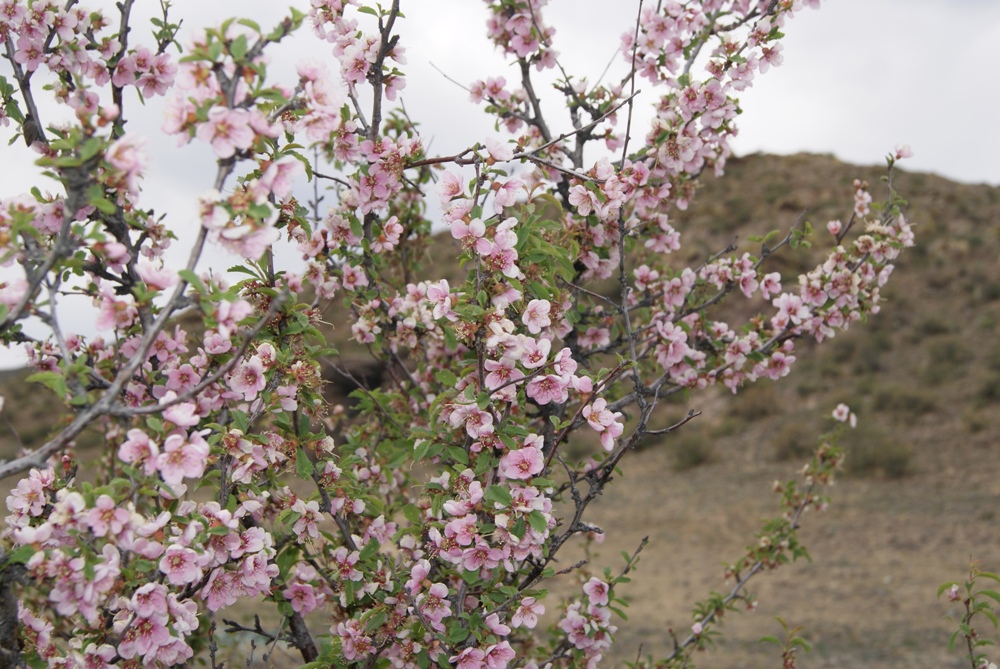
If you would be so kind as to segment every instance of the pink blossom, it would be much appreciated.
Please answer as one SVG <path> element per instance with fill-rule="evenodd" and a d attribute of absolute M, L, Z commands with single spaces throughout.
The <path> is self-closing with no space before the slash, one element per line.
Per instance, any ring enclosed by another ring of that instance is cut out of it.
<path fill-rule="evenodd" d="M 14 279 L 9 281 L 0 281 L 0 304 L 6 305 L 9 309 L 15 307 L 24 295 L 28 288 L 28 284 L 26 280 L 22 279 Z"/>
<path fill-rule="evenodd" d="M 478 253 L 485 255 L 491 253 L 493 246 L 488 240 L 484 239 L 486 230 L 485 225 L 481 219 L 475 218 L 467 226 L 462 220 L 456 220 L 451 223 L 451 234 L 456 239 L 462 240 L 466 246 L 475 248 Z"/>
<path fill-rule="evenodd" d="M 602 606 L 607 606 L 609 602 L 609 587 L 607 583 L 593 576 L 583 587 L 584 592 L 588 595 L 591 605 Z"/>
<path fill-rule="evenodd" d="M 202 570 L 199 566 L 199 557 L 195 550 L 174 544 L 168 547 L 159 563 L 159 570 L 166 575 L 168 581 L 173 585 L 182 585 L 196 582 L 202 578 Z"/>
<path fill-rule="evenodd" d="M 204 473 L 209 453 L 208 445 L 197 433 L 186 439 L 182 432 L 173 432 L 164 442 L 163 450 L 156 459 L 157 467 L 166 483 L 170 485 L 180 484 L 184 478 L 200 478 Z"/>
<path fill-rule="evenodd" d="M 515 659 L 516 655 L 515 651 L 505 639 L 498 644 L 488 646 L 486 650 L 485 663 L 487 669 L 505 669 L 511 661 Z"/>
<path fill-rule="evenodd" d="M 206 601 L 206 606 L 212 611 L 217 611 L 222 608 L 233 604 L 238 600 L 239 590 L 235 583 L 236 575 L 217 568 L 211 574 L 208 581 L 200 592 L 200 596 Z"/>
<path fill-rule="evenodd" d="M 287 156 L 269 164 L 261 177 L 259 185 L 270 191 L 274 196 L 280 200 L 284 199 L 290 195 L 292 190 L 292 181 L 296 176 L 304 171 L 302 164 L 299 160 L 292 156 Z"/>
<path fill-rule="evenodd" d="M 308 583 L 296 582 L 289 585 L 281 594 L 290 602 L 292 607 L 297 613 L 308 614 L 315 610 L 322 601 L 322 593 L 317 593 L 316 589 Z"/>
<path fill-rule="evenodd" d="M 545 467 L 544 457 L 540 449 L 536 447 L 531 446 L 523 448 L 512 450 L 502 457 L 499 464 L 500 473 L 506 478 L 524 480 L 540 473 Z"/>
<path fill-rule="evenodd" d="M 148 286 L 154 290 L 164 290 L 176 284 L 179 279 L 176 271 L 167 268 L 162 266 L 158 267 L 147 261 L 141 261 L 136 265 L 136 270 L 140 277 Z"/>
<path fill-rule="evenodd" d="M 138 180 L 147 162 L 146 156 L 143 150 L 145 146 L 145 139 L 129 134 L 125 134 L 109 146 L 106 155 L 107 162 L 118 172 L 112 182 L 132 194 L 138 194 Z"/>
<path fill-rule="evenodd" d="M 510 627 L 500 622 L 499 616 L 497 613 L 493 613 L 486 618 L 485 623 L 492 633 L 501 637 L 509 635 L 511 631 Z"/>
<path fill-rule="evenodd" d="M 771 296 L 781 293 L 781 278 L 779 272 L 771 272 L 763 277 L 760 283 L 760 288 L 764 299 L 771 299 Z"/>
<path fill-rule="evenodd" d="M 255 399 L 260 391 L 266 387 L 266 382 L 263 363 L 259 356 L 253 355 L 240 364 L 230 377 L 230 388 L 234 391 L 243 395 L 244 400 L 251 401 Z"/>
<path fill-rule="evenodd" d="M 622 416 L 622 412 L 612 412 L 606 408 L 607 404 L 605 398 L 598 398 L 591 404 L 584 407 L 583 414 L 589 424 L 593 429 L 601 434 L 602 447 L 608 451 L 613 451 L 614 439 L 622 434 L 624 427 L 618 420 Z"/>
<path fill-rule="evenodd" d="M 539 404 L 544 405 L 551 402 L 562 403 L 568 399 L 567 382 L 560 377 L 555 375 L 536 376 L 529 382 L 526 388 L 526 394 L 533 399 Z"/>
<path fill-rule="evenodd" d="M 441 199 L 443 207 L 446 204 L 452 199 L 462 193 L 464 189 L 462 184 L 458 177 L 449 171 L 443 171 L 435 188 Z"/>
<path fill-rule="evenodd" d="M 137 466 L 142 465 L 146 475 L 150 475 L 156 471 L 156 462 L 159 452 L 157 445 L 151 440 L 145 432 L 137 428 L 128 430 L 126 441 L 119 447 L 118 456 L 123 461 Z"/>
<path fill-rule="evenodd" d="M 452 616 L 450 603 L 448 599 L 448 587 L 441 583 L 433 583 L 426 593 L 418 595 L 416 601 L 421 612 L 436 631 L 444 631 L 444 626 L 441 622 L 443 618 Z"/>
<path fill-rule="evenodd" d="M 319 533 L 317 522 L 320 518 L 319 505 L 315 500 L 306 502 L 299 498 L 292 506 L 291 510 L 299 514 L 299 518 L 294 522 L 293 529 L 296 534 L 301 538 L 309 537 L 315 539 L 319 537 Z"/>
<path fill-rule="evenodd" d="M 154 654 L 159 647 L 171 641 L 171 634 L 163 622 L 156 618 L 143 617 L 135 619 L 125 631 L 118 646 L 118 652 L 124 660 L 149 654 Z"/>
<path fill-rule="evenodd" d="M 162 622 L 167 623 L 167 597 L 166 588 L 160 583 L 147 583 L 136 590 L 128 603 L 128 608 L 141 618 L 156 618 Z"/>
<path fill-rule="evenodd" d="M 490 390 L 494 390 L 504 385 L 523 379 L 524 375 L 520 370 L 516 369 L 514 361 L 504 356 L 500 361 L 487 360 L 484 365 L 485 369 L 488 373 L 485 380 L 487 386 Z"/>
<path fill-rule="evenodd" d="M 455 665 L 455 669 L 482 669 L 486 666 L 485 661 L 485 652 L 479 648 L 471 647 L 462 651 L 456 656 L 449 657 L 449 661 Z"/>
<path fill-rule="evenodd" d="M 531 334 L 539 334 L 543 328 L 548 327 L 551 323 L 549 316 L 551 305 L 547 300 L 542 300 L 536 299 L 530 301 L 522 315 L 522 322 L 527 326 L 528 330 Z"/>
<path fill-rule="evenodd" d="M 164 410 L 163 414 L 164 418 L 178 427 L 191 427 L 195 426 L 200 422 L 200 418 L 197 413 L 198 409 L 197 405 L 193 402 L 181 402 L 168 407 Z M 165 403 L 172 401 L 176 396 L 175 391 L 170 391 L 160 400 Z"/>
<path fill-rule="evenodd" d="M 533 597 L 525 597 L 511 619 L 511 625 L 516 628 L 519 627 L 524 627 L 528 629 L 534 629 L 538 621 L 538 616 L 544 614 L 545 610 L 545 606 L 539 602 Z"/>
<path fill-rule="evenodd" d="M 369 280 L 362 268 L 349 265 L 344 265 L 342 269 L 343 273 L 343 287 L 349 290 L 355 290 L 369 285 Z"/>
<path fill-rule="evenodd" d="M 101 494 L 95 502 L 95 508 L 91 510 L 87 516 L 87 521 L 94 535 L 100 537 L 110 534 L 117 536 L 129 521 L 131 514 L 123 508 L 118 508 L 114 500 L 106 494 Z"/>
<path fill-rule="evenodd" d="M 210 143 L 215 154 L 222 159 L 230 158 L 239 150 L 247 150 L 254 142 L 254 133 L 250 126 L 248 113 L 242 109 L 231 109 L 217 106 L 210 109 L 208 113 L 208 121 L 198 126 L 196 136 L 202 141 Z"/>
<path fill-rule="evenodd" d="M 839 422 L 848 422 L 852 428 L 856 427 L 857 421 L 857 417 L 846 404 L 841 403 L 833 410 L 833 418 Z"/>
<path fill-rule="evenodd" d="M 493 138 L 488 138 L 484 141 L 489 154 L 495 161 L 502 162 L 513 160 L 513 149 L 507 144 L 501 142 Z"/>
<path fill-rule="evenodd" d="M 16 62 L 24 66 L 28 72 L 36 70 L 43 60 L 44 56 L 44 44 L 40 41 L 33 39 L 26 35 L 21 35 L 17 40 L 17 46 L 14 52 L 14 58 Z"/>

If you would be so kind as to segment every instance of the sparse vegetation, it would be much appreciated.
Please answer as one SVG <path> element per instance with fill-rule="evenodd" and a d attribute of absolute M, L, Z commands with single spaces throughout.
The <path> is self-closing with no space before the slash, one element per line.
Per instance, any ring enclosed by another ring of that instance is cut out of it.
<path fill-rule="evenodd" d="M 846 471 L 852 476 L 877 476 L 889 479 L 899 479 L 913 472 L 913 450 L 911 446 L 894 437 L 882 427 L 868 423 L 863 423 L 851 436 L 847 450 Z"/>

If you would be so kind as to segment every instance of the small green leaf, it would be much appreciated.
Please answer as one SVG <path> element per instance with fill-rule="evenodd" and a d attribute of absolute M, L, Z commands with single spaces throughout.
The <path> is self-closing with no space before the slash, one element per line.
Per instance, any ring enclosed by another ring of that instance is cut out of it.
<path fill-rule="evenodd" d="M 243 59 L 248 49 L 248 43 L 246 35 L 240 35 L 230 44 L 229 51 L 234 60 L 238 61 Z"/>
<path fill-rule="evenodd" d="M 137 571 L 143 573 L 148 573 L 154 571 L 156 568 L 156 564 L 154 561 L 141 559 L 137 559 L 133 561 L 131 566 Z"/>
<path fill-rule="evenodd" d="M 495 485 L 488 487 L 483 496 L 484 501 L 493 504 L 498 504 L 504 507 L 508 507 L 513 503 L 513 499 L 509 490 L 504 487 Z"/>
<path fill-rule="evenodd" d="M 303 449 L 299 449 L 296 454 L 296 468 L 300 478 L 307 480 L 311 479 L 315 470 L 314 466 Z"/>
<path fill-rule="evenodd" d="M 978 596 L 981 595 L 986 596 L 1000 603 L 1000 594 L 993 590 L 982 590 L 975 594 Z"/>
<path fill-rule="evenodd" d="M 9 564 L 25 564 L 38 552 L 32 545 L 24 545 L 26 546 L 21 546 L 7 554 L 6 561 Z"/>
<path fill-rule="evenodd" d="M 64 377 L 59 373 L 48 371 L 34 373 L 25 380 L 30 383 L 40 383 L 60 395 L 61 399 L 70 393 Z"/>
<path fill-rule="evenodd" d="M 365 546 L 360 553 L 360 560 L 370 560 L 377 554 L 380 544 L 376 539 L 371 539 Z"/>
<path fill-rule="evenodd" d="M 200 278 L 191 270 L 184 269 L 178 271 L 178 276 L 191 285 L 194 286 L 198 293 L 205 295 L 207 292 Z"/>
<path fill-rule="evenodd" d="M 403 509 L 403 514 L 405 518 L 415 525 L 420 523 L 421 519 L 421 513 L 418 507 L 412 504 L 408 504 Z"/>
<path fill-rule="evenodd" d="M 457 382 L 457 376 L 449 370 L 445 369 L 440 369 L 435 373 L 435 377 L 443 386 L 450 388 L 454 388 Z"/>

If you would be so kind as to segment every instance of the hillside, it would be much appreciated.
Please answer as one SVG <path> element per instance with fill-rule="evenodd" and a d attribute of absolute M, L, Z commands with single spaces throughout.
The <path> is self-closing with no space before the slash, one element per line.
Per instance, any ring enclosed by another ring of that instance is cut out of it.
<path fill-rule="evenodd" d="M 651 537 L 631 589 L 630 621 L 619 623 L 618 660 L 634 660 L 639 647 L 655 656 L 670 647 L 669 626 L 681 631 L 690 626 L 689 604 L 724 586 L 720 564 L 737 558 L 764 516 L 778 509 L 771 482 L 792 477 L 807 457 L 815 436 L 829 427 L 828 413 L 839 401 L 848 402 L 859 415 L 860 427 L 848 436 L 848 470 L 832 489 L 832 506 L 825 514 L 806 516 L 802 538 L 814 559 L 763 576 L 751 587 L 761 600 L 757 612 L 727 618 L 719 648 L 696 658 L 699 667 L 779 667 L 781 652 L 756 640 L 781 631 L 774 615 L 805 628 L 803 633 L 816 647 L 800 659 L 799 667 L 963 667 L 959 653 L 947 653 L 947 639 L 953 629 L 943 616 L 958 609 L 934 598 L 938 584 L 965 576 L 971 555 L 986 569 L 1000 571 L 1000 460 L 997 456 L 1000 420 L 1000 188 L 960 185 L 932 175 L 897 173 L 896 190 L 909 201 L 907 217 L 917 225 L 917 247 L 904 254 L 887 288 L 882 313 L 822 346 L 800 345 L 792 374 L 780 383 L 762 382 L 734 397 L 720 392 L 697 396 L 690 406 L 704 412 L 698 420 L 623 460 L 622 480 L 602 497 L 591 520 L 609 531 L 599 557 L 615 565 L 621 550 L 632 551 L 644 535 Z M 674 218 L 683 242 L 681 263 L 698 262 L 733 239 L 790 227 L 803 212 L 816 229 L 817 246 L 826 245 L 825 221 L 849 215 L 853 178 L 867 178 L 877 201 L 884 193 L 880 168 L 859 168 L 819 155 L 773 156 L 755 155 L 731 161 L 724 180 L 707 177 L 692 207 Z M 43 387 L 23 387 L 24 373 L 0 373 L 0 395 L 7 397 L 4 415 L 26 444 L 44 437 L 52 428 L 51 398 Z M 18 446 L 12 432 L 0 420 L 0 456 L 9 457 Z M 802 254 L 777 258 L 786 276 L 810 265 Z M 450 257 L 451 239 L 439 240 L 432 252 L 435 258 Z M 687 411 L 687 404 L 665 407 L 662 423 Z"/>

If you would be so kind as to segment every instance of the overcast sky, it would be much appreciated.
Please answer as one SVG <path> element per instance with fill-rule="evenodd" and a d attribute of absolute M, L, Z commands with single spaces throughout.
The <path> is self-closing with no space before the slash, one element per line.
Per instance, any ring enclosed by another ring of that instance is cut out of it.
<path fill-rule="evenodd" d="M 793 153 L 803 151 L 832 154 L 848 163 L 877 164 L 897 144 L 910 144 L 915 155 L 903 168 L 931 172 L 959 181 L 1000 185 L 1000 133 L 994 127 L 1000 103 L 994 52 L 1000 41 L 1000 0 L 823 0 L 820 10 L 805 10 L 785 27 L 784 65 L 756 78 L 754 88 L 742 95 L 736 152 Z M 517 73 L 494 52 L 484 37 L 485 5 L 474 0 L 402 0 L 406 19 L 397 23 L 407 54 L 408 85 L 401 96 L 411 117 L 419 123 L 434 156 L 459 151 L 495 133 L 490 120 L 468 101 L 468 94 L 437 71 L 432 64 L 460 83 L 502 74 L 515 81 Z M 214 168 L 208 147 L 191 145 L 177 148 L 173 139 L 155 137 L 162 117 L 162 98 L 152 99 L 139 115 L 135 95 L 126 98 L 131 131 L 151 135 L 151 162 L 144 188 L 144 204 L 169 213 L 168 225 L 191 230 L 197 197 L 211 186 Z M 551 0 L 545 14 L 547 23 L 557 28 L 555 47 L 570 73 L 595 80 L 615 55 L 621 34 L 633 26 L 638 0 Z M 175 17 L 183 18 L 185 32 L 244 12 L 266 27 L 281 18 L 280 2 L 236 0 L 173 0 Z M 20 142 L 8 148 L 3 143 L 4 160 L 0 162 L 0 196 L 9 197 L 38 184 L 29 165 L 33 159 Z M 292 72 L 293 63 L 311 48 L 318 58 L 332 58 L 327 47 L 309 38 L 273 51 L 273 72 Z M 551 97 L 547 115 L 556 132 L 570 127 Z M 151 0 L 136 2 L 136 17 L 141 20 L 160 5 Z M 21 357 L 0 351 L 0 367 L 16 366 Z M 150 33 L 136 20 L 133 44 Z M 180 263 L 188 251 L 179 244 L 173 257 Z M 92 331 L 82 316 L 77 331 Z M 82 3 L 110 7 L 111 1 Z M 10 67 L 3 61 L 0 72 L 7 74 Z M 619 75 L 625 62 L 615 59 Z M 651 90 L 642 80 L 637 86 Z"/>

